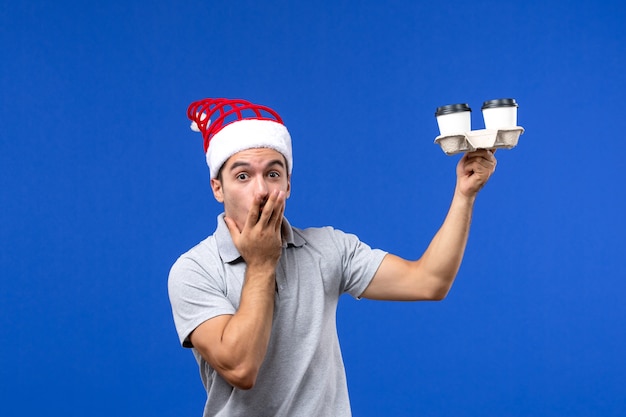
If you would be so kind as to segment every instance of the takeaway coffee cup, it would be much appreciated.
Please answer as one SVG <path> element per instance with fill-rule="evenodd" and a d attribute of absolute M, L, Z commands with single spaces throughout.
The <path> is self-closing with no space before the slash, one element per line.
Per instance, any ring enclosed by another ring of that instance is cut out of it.
<path fill-rule="evenodd" d="M 438 107 L 435 114 L 439 128 L 441 136 L 444 136 L 458 134 L 462 134 L 471 130 L 471 108 L 466 104 L 452 104 Z"/>
<path fill-rule="evenodd" d="M 504 99 L 498 99 L 486 101 L 483 104 L 481 108 L 485 124 L 485 129 L 494 129 L 494 130 L 514 127 L 517 126 L 517 111 L 518 105 L 514 99 L 506 98 Z"/>

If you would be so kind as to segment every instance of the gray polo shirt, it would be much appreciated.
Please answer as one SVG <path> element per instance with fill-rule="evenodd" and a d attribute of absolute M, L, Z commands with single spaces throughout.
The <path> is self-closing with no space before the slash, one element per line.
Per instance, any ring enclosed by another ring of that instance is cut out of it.
<path fill-rule="evenodd" d="M 231 386 L 192 348 L 208 396 L 203 416 L 307 416 L 351 416 L 345 373 L 336 328 L 336 310 L 339 296 L 347 292 L 357 299 L 369 284 L 386 253 L 360 242 L 357 237 L 329 227 L 301 229 L 291 227 L 285 218 L 283 226 L 284 245 L 276 273 L 277 288 L 271 336 L 266 356 L 259 372 L 255 386 L 249 390 L 241 390 Z M 190 348 L 189 335 L 201 323 L 219 315 L 234 314 L 238 308 L 245 271 L 245 263 L 234 245 L 222 214 L 218 218 L 218 224 L 215 233 L 181 256 L 171 268 L 168 285 L 175 324 L 182 345 Z"/>

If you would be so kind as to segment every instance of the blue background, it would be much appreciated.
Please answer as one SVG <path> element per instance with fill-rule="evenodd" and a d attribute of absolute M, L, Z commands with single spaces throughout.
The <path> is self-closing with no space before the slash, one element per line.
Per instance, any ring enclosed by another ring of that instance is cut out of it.
<path fill-rule="evenodd" d="M 498 170 L 477 201 L 468 250 L 456 283 L 447 299 L 439 303 L 392 303 L 342 298 L 338 318 L 354 416 L 617 416 L 626 414 L 626 272 L 625 139 L 626 6 L 621 1 L 342 1 L 177 1 L 0 2 L 0 284 L 0 416 L 64 415 L 69 416 L 200 416 L 205 397 L 192 354 L 178 346 L 165 285 L 170 266 L 179 255 L 212 232 L 221 206 L 212 199 L 200 136 L 190 131 L 185 109 L 190 102 L 203 97 L 239 97 L 270 106 L 280 113 L 294 137 L 295 165 L 287 216 L 297 227 L 331 225 L 356 234 L 370 244 L 408 258 L 418 258 L 441 223 L 451 200 L 458 156 L 447 157 L 433 142 L 438 132 L 433 110 L 443 104 L 466 102 L 473 108 L 473 128 L 483 128 L 480 106 L 484 100 L 513 96 L 520 104 L 518 121 L 526 130 L 516 149 L 497 151 Z"/>

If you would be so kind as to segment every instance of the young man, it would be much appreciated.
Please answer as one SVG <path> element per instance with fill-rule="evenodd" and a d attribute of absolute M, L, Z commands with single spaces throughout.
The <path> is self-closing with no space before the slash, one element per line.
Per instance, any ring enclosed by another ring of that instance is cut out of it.
<path fill-rule="evenodd" d="M 187 111 L 193 128 L 203 133 L 214 198 L 224 205 L 224 213 L 218 216 L 216 232 L 180 257 L 172 267 L 169 278 L 169 293 L 176 327 L 182 345 L 193 349 L 207 394 L 204 416 L 350 416 L 350 409 L 345 373 L 337 336 L 335 315 L 339 296 L 346 292 L 355 297 L 384 300 L 442 300 L 448 293 L 460 266 L 468 236 L 473 206 L 477 194 L 495 170 L 496 161 L 492 152 L 481 150 L 463 155 L 457 166 L 457 181 L 453 199 L 447 217 L 425 252 L 417 261 L 410 261 L 368 246 L 354 236 L 329 227 L 303 229 L 293 228 L 282 215 L 291 190 L 290 176 L 293 166 L 291 138 L 280 117 L 271 109 L 242 100 L 206 99 L 193 103 Z"/>

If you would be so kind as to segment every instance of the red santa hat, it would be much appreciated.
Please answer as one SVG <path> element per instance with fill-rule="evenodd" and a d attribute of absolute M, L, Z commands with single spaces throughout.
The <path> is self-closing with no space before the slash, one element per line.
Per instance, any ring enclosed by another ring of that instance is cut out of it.
<path fill-rule="evenodd" d="M 191 129 L 202 133 L 204 141 L 204 148 L 211 178 L 216 178 L 223 164 L 235 153 L 252 148 L 268 148 L 276 150 L 285 157 L 289 174 L 291 174 L 293 165 L 291 137 L 281 118 L 275 111 L 268 107 L 254 104 L 242 99 L 208 98 L 191 103 L 187 111 L 188 118 L 192 121 Z"/>

